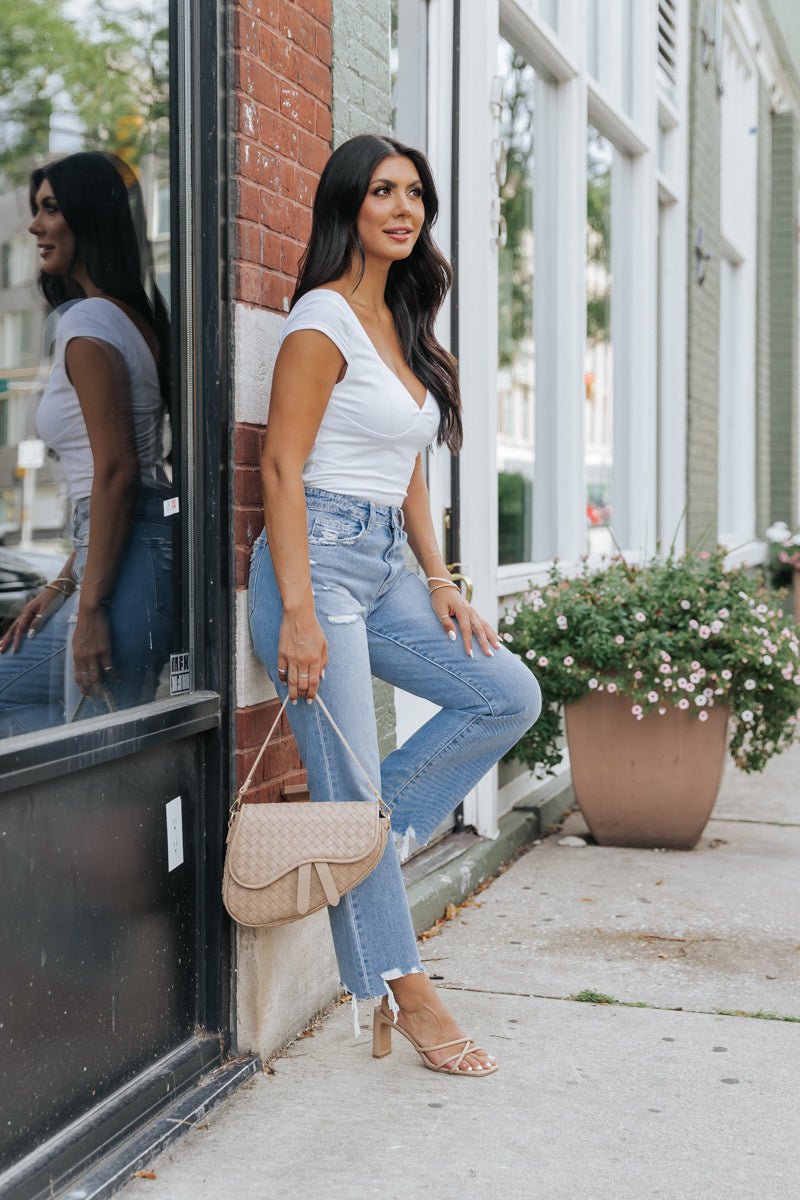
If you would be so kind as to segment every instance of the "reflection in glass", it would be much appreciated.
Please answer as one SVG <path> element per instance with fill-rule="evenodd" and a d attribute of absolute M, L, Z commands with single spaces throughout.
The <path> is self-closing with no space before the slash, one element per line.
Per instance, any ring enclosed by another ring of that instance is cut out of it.
<path fill-rule="evenodd" d="M 501 237 L 498 258 L 498 424 L 497 454 L 499 529 L 499 564 L 531 561 L 532 552 L 532 500 L 534 465 L 534 334 L 533 305 L 534 257 L 533 211 L 534 127 L 534 71 L 503 38 L 498 42 L 498 74 L 503 81 L 499 159 L 505 178 L 500 187 Z"/>
<path fill-rule="evenodd" d="M 0 8 L 0 41 L 3 45 L 0 96 L 0 638 L 28 604 L 28 617 L 38 616 L 37 597 L 47 596 L 33 637 L 10 638 L 0 659 L 0 734 L 10 734 L 154 698 L 172 634 L 171 528 L 163 534 L 163 500 L 172 490 L 166 454 L 170 392 L 170 338 L 166 297 L 170 295 L 169 47 L 168 0 L 50 0 L 6 0 Z M 134 568 L 129 546 L 147 505 L 162 516 L 149 531 L 147 559 Z M 28 692 L 20 691 L 21 664 L 38 644 L 40 661 L 45 642 L 53 646 L 49 675 L 27 671 Z M 143 574 L 155 581 L 152 601 L 125 591 L 124 579 Z M 147 653 L 137 644 L 135 608 L 167 632 L 147 631 Z M 88 670 L 88 679 L 75 679 L 66 645 L 69 636 L 77 637 L 76 661 Z M 99 415 L 107 419 L 106 437 L 88 436 Z M 88 615 L 97 602 L 101 610 L 90 631 Z M 73 570 L 82 590 L 69 595 Z M 115 548 L 112 526 L 123 535 Z"/>
<path fill-rule="evenodd" d="M 586 264 L 587 336 L 585 359 L 585 430 L 587 495 L 586 512 L 589 552 L 608 553 L 613 545 L 608 527 L 611 523 L 610 495 L 613 464 L 613 375 L 612 320 L 611 222 L 613 145 L 590 126 L 588 131 Z"/>

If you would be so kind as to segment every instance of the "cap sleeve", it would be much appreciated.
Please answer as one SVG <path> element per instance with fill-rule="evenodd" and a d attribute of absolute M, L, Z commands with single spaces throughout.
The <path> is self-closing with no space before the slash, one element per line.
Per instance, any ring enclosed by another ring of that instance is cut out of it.
<path fill-rule="evenodd" d="M 280 337 L 280 345 L 289 334 L 301 330 L 315 330 L 324 334 L 334 343 L 349 364 L 351 355 L 350 336 L 351 329 L 347 308 L 347 303 L 344 298 L 328 289 L 321 289 L 306 294 L 299 300 L 282 326 Z"/>
<path fill-rule="evenodd" d="M 105 304 L 97 304 L 91 298 L 73 303 L 67 310 L 60 314 L 56 332 L 56 339 L 64 348 L 73 338 L 84 337 L 107 343 L 124 353 L 126 346 L 126 341 L 117 321 L 108 313 Z"/>

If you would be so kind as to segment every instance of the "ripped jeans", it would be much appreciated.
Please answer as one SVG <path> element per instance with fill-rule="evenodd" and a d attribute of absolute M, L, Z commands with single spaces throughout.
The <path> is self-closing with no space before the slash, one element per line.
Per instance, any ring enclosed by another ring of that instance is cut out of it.
<path fill-rule="evenodd" d="M 405 565 L 402 510 L 306 487 L 309 551 L 316 613 L 328 642 L 329 660 L 319 692 L 361 763 L 391 810 L 394 833 L 410 833 L 422 844 L 479 780 L 537 719 L 542 705 L 539 687 L 531 671 L 504 647 L 488 658 L 476 644 L 473 658 L 466 656 L 461 638 L 451 642 L 433 610 L 425 583 Z M 381 861 L 370 875 L 328 910 L 342 985 L 358 999 L 392 994 L 386 980 L 422 970 L 396 848 L 391 837 Z M 317 705 L 301 699 L 286 710 L 305 765 L 312 800 L 372 799 L 366 783 Z M 252 641 L 282 700 L 288 688 L 277 676 L 277 653 L 282 604 L 264 531 L 255 542 L 250 571 L 249 608 Z M 441 710 L 380 763 L 371 681 L 372 675 L 435 703 Z"/>
<path fill-rule="evenodd" d="M 114 708 L 126 708 L 155 699 L 159 673 L 168 659 L 172 639 L 173 583 L 173 520 L 163 513 L 164 494 L 141 490 L 138 496 L 127 543 L 122 555 L 108 606 L 113 671 L 105 683 Z M 0 737 L 24 733 L 106 713 L 109 706 L 98 696 L 83 699 L 75 681 L 69 651 L 70 635 L 77 616 L 80 594 L 78 588 L 42 627 L 34 638 L 24 637 L 15 656 L 10 649 L 0 657 Z M 85 570 L 89 541 L 89 499 L 77 501 L 73 515 L 74 578 L 80 583 Z"/>

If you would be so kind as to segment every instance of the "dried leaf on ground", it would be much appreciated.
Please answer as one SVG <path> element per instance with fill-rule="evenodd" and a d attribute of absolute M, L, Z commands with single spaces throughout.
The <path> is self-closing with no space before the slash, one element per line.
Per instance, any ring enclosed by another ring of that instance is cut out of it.
<path fill-rule="evenodd" d="M 145 1179 L 154 1180 L 158 1177 L 154 1171 L 142 1170 L 138 1171 L 134 1172 L 134 1177 Z"/>

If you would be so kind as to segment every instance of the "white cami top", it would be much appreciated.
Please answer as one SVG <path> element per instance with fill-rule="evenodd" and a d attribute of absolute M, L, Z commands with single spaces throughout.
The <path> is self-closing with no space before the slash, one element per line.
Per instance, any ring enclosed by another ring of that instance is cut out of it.
<path fill-rule="evenodd" d="M 342 294 L 320 287 L 303 295 L 282 326 L 279 342 L 298 330 L 312 329 L 324 333 L 338 348 L 348 364 L 344 378 L 334 386 L 313 447 L 302 471 L 305 485 L 369 500 L 379 504 L 400 506 L 405 498 L 417 454 L 435 439 L 440 419 L 439 405 L 429 391 L 421 407 L 378 353 L 364 327 Z"/>
<path fill-rule="evenodd" d="M 127 395 L 120 400 L 129 404 L 142 486 L 161 490 L 169 486 L 163 463 L 163 406 L 156 363 L 144 337 L 136 325 L 118 305 L 99 296 L 78 300 L 59 312 L 52 370 L 37 411 L 37 426 L 41 439 L 60 457 L 71 501 L 75 502 L 89 496 L 92 490 L 94 466 L 85 420 L 76 391 L 69 379 L 65 363 L 65 348 L 73 338 L 82 337 L 113 347 L 121 357 L 127 377 Z"/>

